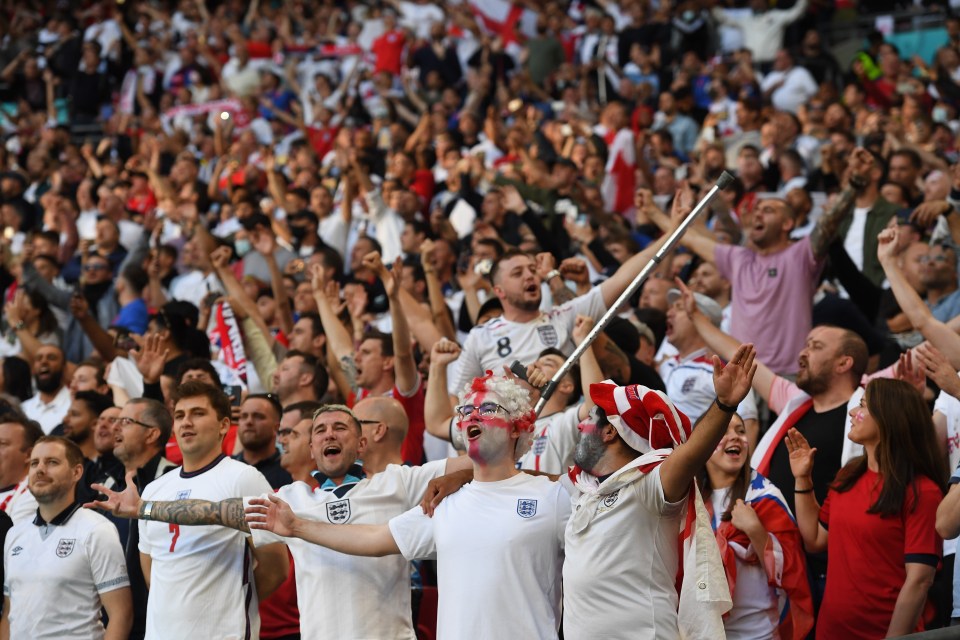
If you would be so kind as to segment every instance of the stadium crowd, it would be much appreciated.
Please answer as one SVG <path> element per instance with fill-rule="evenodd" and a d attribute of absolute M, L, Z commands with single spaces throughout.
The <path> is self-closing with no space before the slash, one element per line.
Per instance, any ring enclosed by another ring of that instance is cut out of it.
<path fill-rule="evenodd" d="M 332 638 L 880 638 L 960 624 L 960 576 L 954 577 L 960 503 L 960 20 L 945 12 L 932 60 L 901 50 L 880 32 L 870 32 L 851 61 L 838 62 L 826 37 L 834 4 L 809 0 L 381 0 L 90 0 L 2 4 L 0 52 L 0 534 L 3 538 L 1 639 Z M 654 257 L 726 170 L 736 177 L 663 257 Z M 591 343 L 591 330 L 651 260 L 655 271 Z M 545 385 L 585 340 L 583 356 L 555 385 Z"/>

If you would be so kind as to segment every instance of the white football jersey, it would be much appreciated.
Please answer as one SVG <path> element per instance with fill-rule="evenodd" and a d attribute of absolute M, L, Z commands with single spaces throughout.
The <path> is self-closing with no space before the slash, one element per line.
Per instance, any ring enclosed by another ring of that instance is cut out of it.
<path fill-rule="evenodd" d="M 126 563 L 116 526 L 102 515 L 77 505 L 75 510 L 62 524 L 54 524 L 58 519 L 39 527 L 32 519 L 20 521 L 8 532 L 4 547 L 4 595 L 10 598 L 11 604 L 9 615 L 10 638 L 38 640 L 98 640 L 104 637 L 104 628 L 101 622 L 101 594 L 129 586 Z"/>
<path fill-rule="evenodd" d="M 713 381 L 713 368 L 712 359 L 705 348 L 689 354 L 682 359 L 675 355 L 664 360 L 659 369 L 660 376 L 664 381 L 667 395 L 674 403 L 676 407 L 694 423 L 707 411 L 716 399 L 716 392 Z M 752 388 L 738 406 L 737 413 L 744 420 L 757 419 L 758 413 Z"/>
<path fill-rule="evenodd" d="M 248 541 L 249 534 L 223 526 L 184 526 L 161 522 L 140 520 L 139 551 L 152 557 L 145 638 L 155 640 L 173 638 L 236 639 L 257 638 L 259 634 L 258 600 L 253 578 L 253 557 Z M 199 499 L 217 502 L 230 498 L 272 493 L 272 489 L 262 474 L 253 467 L 222 455 L 206 468 L 186 474 L 180 466 L 147 485 L 142 496 L 143 500 L 160 501 Z"/>
<path fill-rule="evenodd" d="M 544 349 L 553 347 L 568 355 L 575 349 L 571 336 L 577 314 L 599 319 L 607 309 L 598 286 L 586 294 L 550 311 L 541 313 L 539 317 L 529 322 L 511 322 L 499 316 L 473 328 L 464 344 L 463 351 L 458 360 L 460 367 L 454 384 L 450 389 L 450 394 L 460 394 L 466 385 L 489 370 L 502 375 L 502 365 L 510 365 L 517 359 L 525 366 L 533 363 Z"/>
<path fill-rule="evenodd" d="M 286 542 L 294 559 L 301 632 L 303 640 L 378 638 L 413 640 L 416 636 L 412 623 L 410 595 L 411 568 L 409 561 L 398 555 L 377 558 L 346 555 L 297 538 L 283 538 L 268 531 L 252 529 L 254 543 Z M 418 467 L 390 465 L 383 471 L 361 481 L 343 496 L 298 482 L 280 488 L 277 493 L 299 517 L 334 524 L 382 524 L 419 504 L 430 480 L 444 474 L 447 461 L 441 460 Z"/>
<path fill-rule="evenodd" d="M 439 594 L 437 638 L 443 640 L 466 637 L 477 640 L 501 640 L 505 638 L 554 639 L 558 637 L 561 593 L 560 577 L 563 560 L 564 532 L 571 505 L 569 494 L 561 485 L 544 477 L 519 473 L 505 480 L 493 482 L 471 482 L 443 500 L 430 519 L 417 507 L 390 521 L 390 530 L 402 554 L 408 559 L 436 557 L 438 561 L 438 590 Z"/>
<path fill-rule="evenodd" d="M 564 611 L 563 625 L 565 638 L 572 640 L 587 638 L 623 639 L 634 638 L 679 639 L 677 612 L 679 599 L 675 584 L 679 560 L 678 544 L 679 520 L 685 502 L 669 503 L 664 499 L 659 467 L 614 491 L 605 491 L 603 482 L 598 489 L 603 499 L 595 504 L 588 526 L 579 533 L 573 531 L 573 521 L 566 531 L 566 558 L 563 569 Z M 574 509 L 589 508 L 592 502 L 571 485 L 565 475 L 561 481 L 572 490 Z M 615 473 L 608 481 L 617 482 Z"/>
<path fill-rule="evenodd" d="M 565 474 L 573 462 L 573 456 L 581 435 L 578 428 L 580 421 L 579 413 L 583 403 L 578 403 L 559 412 L 538 419 L 535 424 L 533 442 L 530 450 L 518 461 L 518 469 L 536 471 L 556 475 Z"/>

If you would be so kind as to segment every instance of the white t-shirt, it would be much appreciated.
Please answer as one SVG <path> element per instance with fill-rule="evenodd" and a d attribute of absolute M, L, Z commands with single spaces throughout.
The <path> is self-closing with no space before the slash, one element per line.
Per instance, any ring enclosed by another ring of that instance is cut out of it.
<path fill-rule="evenodd" d="M 947 434 L 948 469 L 955 470 L 960 462 L 960 400 L 941 390 L 936 400 L 933 411 L 941 413 L 946 420 Z M 957 538 L 944 540 L 943 551 L 944 555 L 949 555 L 955 553 L 957 545 Z"/>
<path fill-rule="evenodd" d="M 36 513 L 38 504 L 32 493 L 28 489 L 28 482 L 26 477 L 22 481 L 9 490 L 0 493 L 0 510 L 4 511 L 11 519 L 14 525 L 23 520 L 32 520 Z"/>
<path fill-rule="evenodd" d="M 853 211 L 852 221 L 849 229 L 844 239 L 843 246 L 849 256 L 858 269 L 862 271 L 864 263 L 864 238 L 867 216 L 870 210 L 870 207 L 856 207 Z"/>
<path fill-rule="evenodd" d="M 679 561 L 679 519 L 685 502 L 669 503 L 665 500 L 660 479 L 660 466 L 616 491 L 604 492 L 604 485 L 616 479 L 616 474 L 600 485 L 599 493 L 607 496 L 597 503 L 589 525 L 578 534 L 568 525 L 565 541 L 566 557 L 563 569 L 564 610 L 564 637 L 568 640 L 578 640 L 590 638 L 619 639 L 654 638 L 661 640 L 679 639 L 677 610 L 680 600 L 675 586 Z M 584 506 L 587 497 L 570 484 L 574 511 Z M 564 475 L 564 484 L 570 483 Z"/>
<path fill-rule="evenodd" d="M 667 359 L 660 365 L 659 372 L 665 384 L 667 394 L 678 408 L 694 423 L 707 411 L 716 398 L 716 392 L 713 381 L 713 368 L 712 361 L 707 355 L 706 348 L 691 353 L 681 360 L 677 355 Z M 757 419 L 758 415 L 755 398 L 752 389 L 738 406 L 737 412 L 743 420 Z"/>
<path fill-rule="evenodd" d="M 512 322 L 498 316 L 472 329 L 464 345 L 463 352 L 459 358 L 460 368 L 456 382 L 451 389 L 451 393 L 460 393 L 467 384 L 487 371 L 502 372 L 502 366 L 518 360 L 525 366 L 533 363 L 545 348 L 554 347 L 569 355 L 575 349 L 571 336 L 577 314 L 599 319 L 606 310 L 601 290 L 598 286 L 586 294 L 540 315 L 537 319 L 527 322 Z"/>
<path fill-rule="evenodd" d="M 248 629 L 255 639 L 259 633 L 258 602 L 253 580 L 253 559 L 247 540 L 249 534 L 223 526 L 182 526 L 161 522 L 140 520 L 139 525 L 139 551 L 152 557 L 145 638 L 159 640 L 173 638 L 233 639 L 247 637 Z M 216 502 L 231 498 L 272 493 L 272 488 L 260 472 L 247 464 L 222 456 L 210 465 L 195 472 L 185 473 L 181 466 L 152 482 L 143 490 L 143 500 L 164 501 L 198 499 Z"/>
<path fill-rule="evenodd" d="M 303 615 L 299 618 L 303 640 L 317 640 L 325 638 L 416 638 L 411 618 L 410 587 L 411 569 L 408 561 L 396 555 L 377 558 L 346 555 L 296 538 L 283 538 L 268 531 L 253 529 L 251 533 L 257 546 L 279 541 L 287 544 L 294 559 L 299 609 L 304 612 L 323 612 L 323 614 Z M 389 465 L 384 471 L 362 480 L 341 499 L 331 492 L 313 488 L 299 481 L 283 487 L 276 493 L 299 517 L 334 524 L 382 524 L 419 504 L 430 480 L 443 475 L 447 461 L 443 460 L 416 467 Z"/>
<path fill-rule="evenodd" d="M 104 637 L 104 628 L 100 619 L 101 602 L 100 595 L 129 585 L 126 563 L 116 527 L 102 515 L 76 505 L 75 511 L 61 524 L 36 525 L 32 519 L 19 522 L 8 532 L 4 547 L 4 595 L 10 598 L 11 605 L 9 613 L 10 637 L 14 639 L 48 640 L 98 640 Z"/>
<path fill-rule="evenodd" d="M 505 480 L 494 482 L 472 482 L 444 500 L 430 519 L 417 507 L 391 520 L 390 530 L 403 556 L 409 559 L 437 557 L 439 590 L 437 639 L 446 640 L 468 636 L 475 640 L 501 640 L 505 638 L 556 639 L 560 617 L 560 575 L 563 558 L 563 532 L 570 513 L 570 499 L 565 488 L 542 477 L 520 473 Z"/>
<path fill-rule="evenodd" d="M 564 473 L 573 463 L 573 456 L 581 435 L 578 426 L 580 422 L 579 412 L 582 402 L 558 412 L 536 420 L 534 431 L 534 439 L 530 450 L 519 459 L 518 469 L 531 470 L 557 475 Z"/>
<path fill-rule="evenodd" d="M 69 409 L 72 399 L 68 388 L 64 385 L 50 403 L 44 403 L 38 393 L 21 404 L 21 409 L 26 416 L 40 425 L 44 433 L 48 435 L 61 424 Z"/>
<path fill-rule="evenodd" d="M 728 541 L 729 546 L 733 549 L 736 560 L 736 580 L 733 596 L 733 607 L 724 621 L 727 640 L 741 640 L 777 637 L 779 595 L 776 588 L 770 586 L 765 568 L 757 559 L 757 555 L 751 544 L 746 548 L 734 541 Z M 729 506 L 729 487 L 712 491 L 710 497 L 715 518 L 726 511 Z"/>

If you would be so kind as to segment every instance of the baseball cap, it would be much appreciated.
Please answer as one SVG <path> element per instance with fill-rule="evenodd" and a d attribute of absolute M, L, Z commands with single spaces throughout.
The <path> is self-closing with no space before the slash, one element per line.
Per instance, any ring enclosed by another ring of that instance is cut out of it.
<path fill-rule="evenodd" d="M 711 298 L 703 294 L 696 292 L 692 292 L 698 308 L 715 326 L 720 326 L 722 319 L 722 310 L 718 303 Z M 682 295 L 679 289 L 674 288 L 668 291 L 667 296 L 667 301 L 672 306 Z"/>

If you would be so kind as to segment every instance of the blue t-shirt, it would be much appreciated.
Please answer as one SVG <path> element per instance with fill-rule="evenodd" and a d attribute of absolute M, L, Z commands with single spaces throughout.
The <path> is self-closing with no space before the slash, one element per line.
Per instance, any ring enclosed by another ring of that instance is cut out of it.
<path fill-rule="evenodd" d="M 949 322 L 953 318 L 960 314 L 960 288 L 952 293 L 941 299 L 934 305 L 931 308 L 932 315 L 938 320 L 945 323 Z"/>
<path fill-rule="evenodd" d="M 149 316 L 147 306 L 144 300 L 140 299 L 136 299 L 121 308 L 112 325 L 125 328 L 134 333 L 140 335 L 145 334 L 147 329 Z"/>

